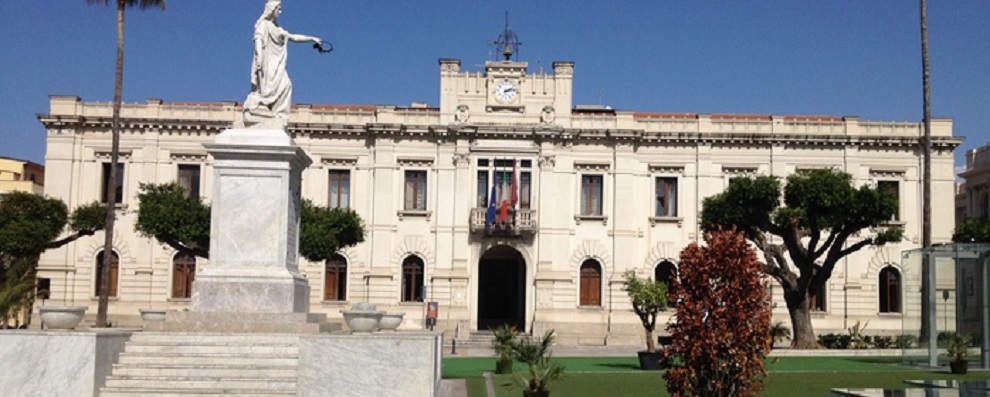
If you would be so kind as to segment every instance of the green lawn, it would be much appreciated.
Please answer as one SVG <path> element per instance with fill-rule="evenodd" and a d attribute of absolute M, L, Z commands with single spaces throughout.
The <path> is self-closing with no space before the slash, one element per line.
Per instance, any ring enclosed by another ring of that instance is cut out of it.
<path fill-rule="evenodd" d="M 900 357 L 832 357 L 812 358 L 803 357 L 799 358 L 782 358 L 768 365 L 769 374 L 766 379 L 764 396 L 806 397 L 820 397 L 826 394 L 833 388 L 905 388 L 904 379 L 990 379 L 990 372 L 976 371 L 964 376 L 952 375 L 943 371 L 918 369 L 899 365 Z M 553 395 L 558 397 L 609 396 L 647 397 L 668 396 L 663 381 L 662 372 L 646 372 L 638 370 L 637 360 L 633 357 L 603 358 L 556 358 L 555 361 L 567 366 L 567 375 L 552 386 Z M 445 358 L 443 362 L 443 377 L 448 378 L 463 378 L 467 380 L 469 397 L 486 397 L 485 383 L 481 373 L 494 369 L 494 358 Z M 493 380 L 498 397 L 511 397 L 522 396 L 514 375 L 494 375 Z M 524 371 L 523 367 L 517 364 L 516 371 Z"/>

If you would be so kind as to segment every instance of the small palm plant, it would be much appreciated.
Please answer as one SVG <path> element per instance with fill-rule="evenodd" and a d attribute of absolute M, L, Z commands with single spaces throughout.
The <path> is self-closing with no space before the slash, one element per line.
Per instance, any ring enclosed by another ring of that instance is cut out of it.
<path fill-rule="evenodd" d="M 968 335 L 957 333 L 952 333 L 947 342 L 946 350 L 949 357 L 951 374 L 966 374 L 968 370 L 967 354 L 972 340 Z"/>
<path fill-rule="evenodd" d="M 496 369 L 496 374 L 507 374 L 512 373 L 512 367 L 514 356 L 513 346 L 516 342 L 519 332 L 514 326 L 508 324 L 504 324 L 491 329 L 494 336 L 492 343 L 492 348 L 497 358 Z"/>
<path fill-rule="evenodd" d="M 528 369 L 528 374 L 521 374 L 519 380 L 524 389 L 523 393 L 525 397 L 549 397 L 548 384 L 560 378 L 566 368 L 551 361 L 551 348 L 555 340 L 554 330 L 548 330 L 540 340 L 519 339 L 512 347 L 516 360 L 526 364 Z"/>
<path fill-rule="evenodd" d="M 771 336 L 774 343 L 778 343 L 791 338 L 791 332 L 789 328 L 781 321 L 777 321 L 771 328 Z"/>

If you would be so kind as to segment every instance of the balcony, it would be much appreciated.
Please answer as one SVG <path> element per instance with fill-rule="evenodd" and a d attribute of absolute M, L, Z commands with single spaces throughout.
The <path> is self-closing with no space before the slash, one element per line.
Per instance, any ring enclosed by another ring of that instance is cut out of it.
<path fill-rule="evenodd" d="M 470 223 L 470 231 L 473 233 L 483 233 L 487 236 L 499 236 L 508 237 L 528 235 L 533 235 L 537 230 L 537 219 L 536 210 L 526 209 L 522 209 L 510 210 L 506 220 L 502 223 L 497 221 L 492 224 L 487 224 L 486 221 L 487 208 L 475 208 L 471 210 Z"/>

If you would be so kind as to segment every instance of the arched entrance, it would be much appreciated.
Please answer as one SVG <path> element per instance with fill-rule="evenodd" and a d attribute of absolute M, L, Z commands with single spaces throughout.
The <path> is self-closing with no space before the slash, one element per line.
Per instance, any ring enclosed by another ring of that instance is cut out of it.
<path fill-rule="evenodd" d="M 484 330 L 504 324 L 514 325 L 519 330 L 525 330 L 526 274 L 526 265 L 523 256 L 516 250 L 507 246 L 498 246 L 490 249 L 483 254 L 478 264 L 478 295 L 477 318 L 478 330 Z"/>

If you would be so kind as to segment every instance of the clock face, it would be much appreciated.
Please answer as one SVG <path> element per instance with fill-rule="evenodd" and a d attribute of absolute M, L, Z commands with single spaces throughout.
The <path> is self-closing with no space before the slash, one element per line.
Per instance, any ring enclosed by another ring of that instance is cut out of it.
<path fill-rule="evenodd" d="M 494 96 L 498 101 L 503 102 L 509 102 L 513 100 L 517 97 L 519 92 L 517 85 L 513 82 L 507 79 L 504 79 L 496 84 L 494 91 Z"/>

